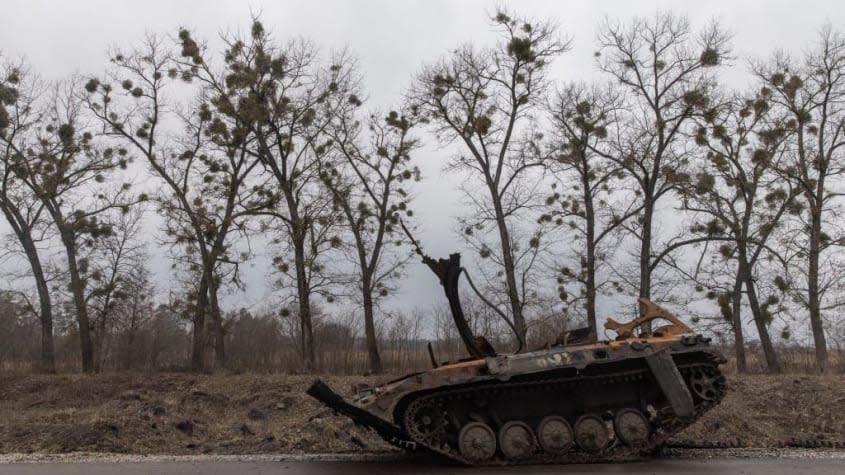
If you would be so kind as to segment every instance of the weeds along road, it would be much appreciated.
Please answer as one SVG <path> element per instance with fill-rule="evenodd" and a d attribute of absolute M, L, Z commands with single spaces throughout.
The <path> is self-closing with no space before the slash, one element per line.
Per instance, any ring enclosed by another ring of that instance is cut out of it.
<path fill-rule="evenodd" d="M 96 457 L 74 456 L 65 459 L 22 456 L 16 457 L 0 456 L 0 475 L 50 475 L 55 474 L 78 475 L 140 475 L 144 474 L 181 475 L 267 474 L 272 475 L 383 475 L 449 474 L 462 475 L 477 473 L 490 474 L 518 474 L 525 475 L 563 473 L 567 474 L 590 473 L 663 474 L 687 473 L 696 474 L 752 474 L 780 475 L 810 473 L 816 475 L 845 473 L 845 451 L 798 451 L 770 454 L 763 451 L 734 452 L 728 451 L 697 452 L 692 458 L 670 457 L 628 463 L 497 467 L 476 469 L 437 464 L 427 460 L 403 456 L 372 457 L 368 460 L 354 457 L 340 458 L 330 456 L 322 460 L 317 456 L 296 458 L 252 457 L 225 458 L 221 457 L 143 457 L 124 456 Z"/>

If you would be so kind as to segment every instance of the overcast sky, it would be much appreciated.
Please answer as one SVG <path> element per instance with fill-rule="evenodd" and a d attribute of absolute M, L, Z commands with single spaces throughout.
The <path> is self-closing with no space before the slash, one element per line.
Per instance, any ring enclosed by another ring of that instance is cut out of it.
<path fill-rule="evenodd" d="M 128 46 L 143 38 L 145 32 L 174 34 L 181 25 L 190 28 L 197 38 L 213 40 L 224 30 L 248 29 L 251 13 L 260 14 L 263 23 L 278 38 L 304 35 L 326 50 L 347 47 L 358 57 L 369 98 L 368 105 L 384 109 L 395 106 L 421 65 L 439 58 L 461 43 L 489 44 L 493 40 L 488 15 L 502 4 L 514 12 L 538 18 L 549 18 L 559 23 L 563 34 L 571 38 L 573 49 L 555 63 L 553 76 L 557 81 L 588 80 L 594 77 L 595 28 L 607 17 L 624 20 L 637 16 L 647 16 L 665 8 L 688 16 L 695 27 L 715 18 L 733 33 L 733 46 L 738 65 L 726 76 L 734 86 L 742 83 L 743 58 L 767 56 L 777 47 L 796 52 L 815 39 L 818 30 L 826 20 L 841 29 L 845 24 L 845 9 L 840 1 L 709 1 L 687 2 L 653 1 L 531 1 L 497 2 L 475 1 L 363 1 L 182 1 L 134 0 L 83 1 L 1 0 L 0 5 L 0 50 L 6 57 L 27 59 L 35 71 L 53 80 L 73 73 L 100 74 L 106 65 L 109 46 Z M 455 182 L 439 172 L 449 152 L 429 146 L 416 156 L 425 178 L 416 189 L 415 209 L 419 220 L 420 237 L 431 255 L 444 255 L 463 248 L 459 237 L 454 233 L 454 216 L 460 208 L 460 196 L 455 190 Z M 425 306 L 443 298 L 434 276 L 414 262 L 399 297 L 404 307 Z M 268 289 L 263 285 L 265 268 L 260 261 L 248 273 L 248 292 L 228 297 L 229 305 L 257 306 L 268 297 Z M 169 267 L 164 256 L 151 251 L 158 285 L 166 288 Z M 6 223 L 0 223 L 0 232 L 7 233 Z"/>

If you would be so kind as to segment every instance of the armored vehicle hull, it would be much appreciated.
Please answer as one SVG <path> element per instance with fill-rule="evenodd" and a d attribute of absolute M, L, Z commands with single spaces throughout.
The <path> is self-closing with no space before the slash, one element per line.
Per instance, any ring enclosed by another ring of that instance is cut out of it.
<path fill-rule="evenodd" d="M 336 411 L 373 430 L 390 443 L 409 450 L 421 450 L 467 465 L 564 462 L 576 457 L 647 453 L 659 447 L 673 434 L 687 426 L 721 400 L 726 386 L 718 366 L 724 362 L 723 356 L 709 345 L 709 339 L 695 334 L 675 316 L 645 299 L 640 300 L 645 310 L 641 317 L 625 325 L 609 320 L 605 327 L 618 333 L 616 340 L 568 345 L 566 339 L 532 352 L 501 355 L 487 353 L 417 373 L 345 397 L 318 380 L 307 392 Z M 635 337 L 635 330 L 663 319 L 669 323 Z M 471 355 L 490 345 L 472 345 L 479 340 L 466 335 L 465 342 Z M 446 260 L 439 260 L 447 270 Z"/>

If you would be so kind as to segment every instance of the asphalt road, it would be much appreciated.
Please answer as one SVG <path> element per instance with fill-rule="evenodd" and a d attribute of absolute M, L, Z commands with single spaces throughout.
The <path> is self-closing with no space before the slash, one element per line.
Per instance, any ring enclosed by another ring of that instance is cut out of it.
<path fill-rule="evenodd" d="M 566 474 L 587 473 L 616 473 L 669 474 L 682 473 L 705 474 L 755 474 L 778 475 L 806 473 L 816 475 L 845 473 L 845 459 L 839 458 L 712 458 L 708 459 L 658 459 L 641 462 L 608 464 L 527 466 L 475 469 L 447 466 L 412 460 L 399 460 L 387 462 L 317 461 L 203 461 L 196 460 L 152 462 L 72 462 L 16 463 L 0 464 L 0 475 L 14 474 L 31 475 L 63 474 L 72 475 L 134 475 L 139 474 L 184 475 L 193 474 L 216 475 L 231 474 L 328 475 L 457 474 L 464 475 L 476 473 L 491 474 L 519 474 L 524 475 L 562 473 Z"/>

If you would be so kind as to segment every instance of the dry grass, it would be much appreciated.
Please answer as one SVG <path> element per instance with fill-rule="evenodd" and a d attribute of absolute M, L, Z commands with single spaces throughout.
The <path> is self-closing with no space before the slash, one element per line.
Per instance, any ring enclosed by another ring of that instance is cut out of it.
<path fill-rule="evenodd" d="M 75 451 L 162 454 L 214 453 L 219 454 L 348 452 L 388 450 L 387 446 L 372 434 L 352 426 L 345 418 L 329 414 L 303 392 L 314 377 L 277 375 L 207 375 L 126 373 L 122 374 L 47 376 L 0 376 L 0 453 L 21 452 L 61 453 Z M 718 444 L 747 447 L 775 447 L 813 440 L 826 444 L 845 444 L 845 388 L 841 376 L 729 375 L 729 391 L 723 403 L 675 439 L 690 446 Z M 346 392 L 354 383 L 372 383 L 386 378 L 329 376 L 327 381 Z M 354 439 L 337 435 L 337 428 L 346 429 Z"/>
<path fill-rule="evenodd" d="M 323 412 L 323 407 L 303 394 L 312 377 L 275 375 L 253 375 L 111 374 L 90 376 L 21 376 L 0 378 L 0 452 L 45 452 L 54 453 L 78 451 L 137 453 L 143 454 L 236 453 L 270 453 L 343 452 L 356 448 L 334 437 L 335 424 L 344 423 L 341 419 L 309 421 L 310 417 Z M 329 382 L 347 390 L 351 381 L 342 377 L 329 377 Z M 384 447 L 377 439 L 357 432 L 375 447 Z M 372 378 L 357 377 L 354 382 L 373 382 Z"/>
<path fill-rule="evenodd" d="M 845 446 L 845 386 L 841 375 L 730 375 L 728 379 L 728 393 L 722 403 L 689 428 L 675 438 L 676 442 L 692 445 L 723 445 L 741 447 L 821 446 Z"/>
<path fill-rule="evenodd" d="M 791 347 L 793 348 L 779 348 L 777 354 L 782 368 L 782 372 L 786 374 L 814 374 L 818 372 L 815 360 L 815 354 L 812 348 Z M 746 356 L 747 372 L 751 374 L 763 374 L 769 372 L 763 352 L 758 349 L 747 349 Z M 845 352 L 836 350 L 829 350 L 828 373 L 833 374 L 845 374 Z M 721 348 L 728 361 L 723 367 L 723 372 L 730 374 L 736 374 L 736 361 L 733 347 Z"/>

